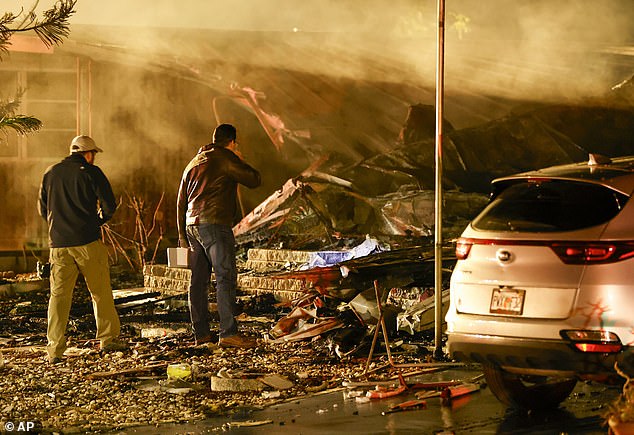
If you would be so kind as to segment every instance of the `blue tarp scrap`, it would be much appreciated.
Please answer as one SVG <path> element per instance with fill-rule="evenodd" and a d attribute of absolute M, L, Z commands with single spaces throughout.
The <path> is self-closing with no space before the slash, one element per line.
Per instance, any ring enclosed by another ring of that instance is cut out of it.
<path fill-rule="evenodd" d="M 341 262 L 389 250 L 389 247 L 382 246 L 377 240 L 367 236 L 363 242 L 349 250 L 343 251 L 318 251 L 311 254 L 309 261 L 300 267 L 300 270 L 305 270 L 317 267 L 326 267 L 335 265 Z"/>

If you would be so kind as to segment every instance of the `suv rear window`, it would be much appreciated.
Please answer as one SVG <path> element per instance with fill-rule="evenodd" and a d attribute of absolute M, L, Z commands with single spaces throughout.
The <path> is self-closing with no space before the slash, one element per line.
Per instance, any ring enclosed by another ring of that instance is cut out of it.
<path fill-rule="evenodd" d="M 628 198 L 627 196 L 600 185 L 566 180 L 514 180 L 509 184 L 499 184 L 489 204 L 471 224 L 475 229 L 491 231 L 552 232 L 576 230 L 602 224 L 610 220 L 622 209 Z"/>

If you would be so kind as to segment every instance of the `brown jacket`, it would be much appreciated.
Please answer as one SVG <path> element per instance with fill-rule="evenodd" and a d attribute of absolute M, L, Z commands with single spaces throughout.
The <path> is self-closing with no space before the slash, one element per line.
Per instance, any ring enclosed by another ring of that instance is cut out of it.
<path fill-rule="evenodd" d="M 196 225 L 206 223 L 232 225 L 237 214 L 237 185 L 242 184 L 250 188 L 258 187 L 261 182 L 260 173 L 243 161 L 230 150 L 220 146 L 210 144 L 202 147 L 184 170 L 179 189 L 177 201 L 178 225 L 179 240 L 186 240 L 186 225 Z"/>

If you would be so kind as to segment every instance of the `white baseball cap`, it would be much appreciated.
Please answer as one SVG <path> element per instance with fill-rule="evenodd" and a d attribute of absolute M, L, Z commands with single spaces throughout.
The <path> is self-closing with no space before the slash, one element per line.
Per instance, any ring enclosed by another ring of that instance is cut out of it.
<path fill-rule="evenodd" d="M 90 151 L 99 152 L 103 152 L 102 148 L 97 147 L 94 140 L 89 136 L 85 135 L 75 136 L 71 142 L 70 147 L 70 153 L 77 152 L 85 152 Z"/>

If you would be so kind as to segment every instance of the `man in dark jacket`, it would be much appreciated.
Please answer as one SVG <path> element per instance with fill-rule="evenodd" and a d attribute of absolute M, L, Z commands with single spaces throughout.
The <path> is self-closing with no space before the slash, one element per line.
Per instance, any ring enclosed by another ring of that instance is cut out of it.
<path fill-rule="evenodd" d="M 193 331 L 197 345 L 211 341 L 208 319 L 208 287 L 213 266 L 216 279 L 217 305 L 220 319 L 219 345 L 223 347 L 254 347 L 257 341 L 239 334 L 235 314 L 237 277 L 234 236 L 232 230 L 237 214 L 237 185 L 242 184 L 250 188 L 259 187 L 261 180 L 259 172 L 243 161 L 237 153 L 236 128 L 229 124 L 221 124 L 214 130 L 212 143 L 202 147 L 184 170 L 177 199 L 177 221 L 180 247 L 190 247 L 189 261 L 191 272 L 188 300 Z"/>
<path fill-rule="evenodd" d="M 48 223 L 51 271 L 50 278 L 50 296 L 48 309 L 47 350 L 50 363 L 59 363 L 66 348 L 65 332 L 69 317 L 73 292 L 79 273 L 83 275 L 92 298 L 97 330 L 96 338 L 100 340 L 100 348 L 107 351 L 121 348 L 122 344 L 116 341 L 120 331 L 120 322 L 114 303 L 110 280 L 107 249 L 101 240 L 100 226 L 110 220 L 116 208 L 116 201 L 109 182 L 101 169 L 93 164 L 96 153 L 102 151 L 90 136 L 76 136 L 71 143 L 69 156 L 45 171 L 39 193 L 39 213 Z"/>

